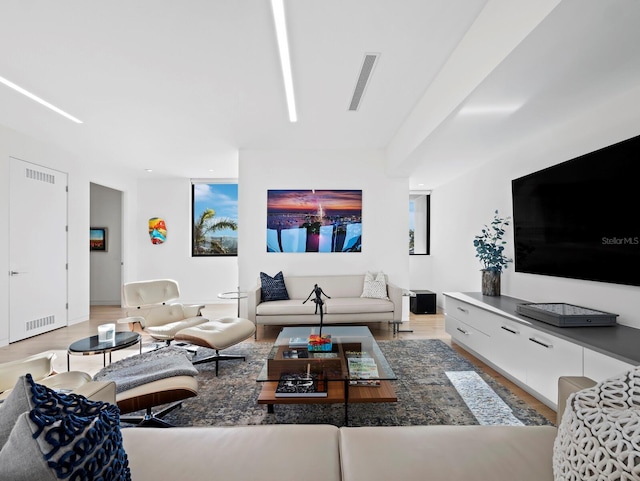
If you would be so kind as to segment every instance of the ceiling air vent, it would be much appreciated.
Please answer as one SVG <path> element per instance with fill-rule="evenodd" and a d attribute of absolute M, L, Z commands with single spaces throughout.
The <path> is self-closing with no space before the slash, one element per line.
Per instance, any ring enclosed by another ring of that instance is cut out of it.
<path fill-rule="evenodd" d="M 357 111 L 360 105 L 361 100 L 371 77 L 372 72 L 380 54 L 378 53 L 368 53 L 365 54 L 360 72 L 348 110 L 351 111 Z"/>

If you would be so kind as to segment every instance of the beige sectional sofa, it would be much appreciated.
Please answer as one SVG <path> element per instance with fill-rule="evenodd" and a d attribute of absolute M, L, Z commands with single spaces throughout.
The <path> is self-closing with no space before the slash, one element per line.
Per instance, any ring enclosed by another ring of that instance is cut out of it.
<path fill-rule="evenodd" d="M 285 285 L 289 296 L 289 300 L 262 301 L 260 280 L 256 286 L 248 291 L 248 318 L 256 325 L 319 325 L 320 317 L 316 310 L 316 305 L 313 301 L 314 295 L 305 303 L 316 283 L 330 299 L 323 296 L 324 306 L 323 323 L 328 324 L 400 321 L 402 317 L 402 301 L 403 289 L 387 281 L 387 299 L 361 297 L 364 287 L 365 274 L 358 275 L 312 276 L 284 276 Z"/>
<path fill-rule="evenodd" d="M 559 426 L 415 426 L 339 427 L 324 424 L 298 425 L 291 424 L 225 427 L 180 427 L 165 429 L 142 427 L 120 428 L 112 407 L 116 389 L 107 390 L 113 399 L 99 411 L 91 411 L 94 405 L 79 400 L 68 413 L 83 412 L 73 423 L 80 422 L 89 430 L 74 432 L 80 439 L 70 439 L 72 446 L 95 447 L 100 457 L 60 446 L 61 450 L 78 455 L 72 469 L 112 469 L 136 481 L 223 479 L 230 481 L 247 479 L 329 481 L 367 481 L 400 480 L 465 481 L 471 479 L 499 481 L 563 481 L 571 479 L 637 479 L 640 451 L 636 445 L 640 435 L 640 394 L 636 388 L 640 383 L 640 368 L 599 383 L 583 377 L 559 379 L 559 396 L 571 395 L 568 402 L 559 397 L 558 406 L 567 406 Z M 43 455 L 51 444 L 57 450 L 56 438 L 43 437 L 33 421 L 50 419 L 40 414 L 50 412 L 56 422 L 50 425 L 48 434 L 56 434 L 65 417 L 42 390 L 35 394 L 39 402 L 32 403 L 28 384 L 22 381 L 16 395 L 7 399 L 8 406 L 0 404 L 0 420 L 17 419 L 14 425 L 2 425 L 0 437 L 9 435 L 0 451 L 0 479 L 27 481 L 34 479 L 56 479 L 51 475 L 56 466 L 48 464 Z M 92 431 L 93 421 L 101 429 Z M 63 471 L 70 466 L 62 462 Z"/>
<path fill-rule="evenodd" d="M 472 479 L 499 481 L 552 481 L 552 450 L 557 428 L 549 426 L 413 426 L 391 427 L 338 427 L 330 425 L 262 425 L 230 427 L 153 429 L 149 428 L 123 428 L 124 447 L 128 455 L 133 481 L 152 481 L 186 479 L 224 479 L 229 481 L 255 479 L 275 480 L 340 481 L 414 480 L 465 481 Z"/>
<path fill-rule="evenodd" d="M 261 425 L 257 426 L 176 428 L 167 429 L 125 428 L 122 433 L 133 479 L 137 481 L 154 481 L 180 479 L 225 479 L 229 481 L 247 479 L 325 481 L 429 480 L 442 481 L 490 480 L 495 481 L 553 481 L 552 458 L 557 429 L 552 426 L 409 426 L 387 427 L 337 427 L 329 425 Z M 561 378 L 559 392 L 564 396 L 595 383 L 587 378 Z M 565 406 L 565 401 L 561 399 L 558 406 Z"/>

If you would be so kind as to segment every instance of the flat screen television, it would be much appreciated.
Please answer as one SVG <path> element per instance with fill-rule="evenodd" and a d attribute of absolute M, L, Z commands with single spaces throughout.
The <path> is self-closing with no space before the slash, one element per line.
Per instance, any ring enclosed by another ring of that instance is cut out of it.
<path fill-rule="evenodd" d="M 513 220 L 515 247 L 515 271 L 519 272 L 630 285 L 640 286 L 640 181 L 634 171 L 640 163 L 640 135 L 525 176 L 512 180 Z"/>

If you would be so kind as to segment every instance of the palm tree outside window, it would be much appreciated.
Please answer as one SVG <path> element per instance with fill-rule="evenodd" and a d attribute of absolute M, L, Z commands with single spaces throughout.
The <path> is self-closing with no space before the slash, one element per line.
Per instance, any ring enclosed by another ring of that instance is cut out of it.
<path fill-rule="evenodd" d="M 237 256 L 238 202 L 238 183 L 226 182 L 192 182 L 192 257 L 207 256 Z"/>

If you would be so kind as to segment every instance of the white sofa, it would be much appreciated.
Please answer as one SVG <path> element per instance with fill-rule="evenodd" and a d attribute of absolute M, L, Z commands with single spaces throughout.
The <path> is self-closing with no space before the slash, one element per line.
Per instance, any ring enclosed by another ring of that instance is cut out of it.
<path fill-rule="evenodd" d="M 331 425 L 262 425 L 254 426 L 155 429 L 151 428 L 124 428 L 122 432 L 133 481 L 224 479 L 229 481 L 250 479 L 324 481 L 385 481 L 392 480 L 415 481 L 431 480 L 444 481 L 490 480 L 495 481 L 552 481 L 552 451 L 557 429 L 551 426 L 450 426 L 338 427 Z"/>
<path fill-rule="evenodd" d="M 324 305 L 323 324 L 330 324 L 400 321 L 402 317 L 402 289 L 387 280 L 387 291 L 388 299 L 370 298 L 361 297 L 364 287 L 365 274 L 358 275 L 294 276 L 284 276 L 285 285 L 289 296 L 289 300 L 262 301 L 260 280 L 248 293 L 248 319 L 258 325 L 318 325 L 321 317 L 316 311 L 316 305 L 313 301 L 314 296 L 303 304 L 317 284 L 329 298 L 323 297 Z"/>
<path fill-rule="evenodd" d="M 456 426 L 338 427 L 330 425 L 262 425 L 258 426 L 173 428 L 162 430 L 147 428 L 124 428 L 122 433 L 133 479 L 137 481 L 154 481 L 178 479 L 204 479 L 219 478 L 231 481 L 245 479 L 325 481 L 382 481 L 398 479 L 405 481 L 465 481 L 473 479 L 499 481 L 553 481 L 552 458 L 557 429 L 553 426 Z M 564 378 L 559 381 L 559 396 L 566 396 L 578 390 L 592 386 L 594 382 L 586 378 Z M 560 408 L 564 407 L 565 399 L 558 399 Z"/>
<path fill-rule="evenodd" d="M 563 378 L 559 379 L 559 413 L 567 405 L 559 430 L 553 426 L 454 426 L 450 425 L 420 426 L 338 427 L 331 425 L 262 425 L 256 426 L 159 428 L 137 427 L 121 428 L 122 442 L 133 481 L 143 481 L 224 479 L 229 481 L 246 479 L 328 481 L 384 481 L 392 479 L 407 481 L 466 481 L 470 479 L 500 481 L 557 481 L 582 477 L 553 477 L 559 460 L 571 463 L 576 457 L 571 454 L 586 449 L 592 453 L 598 443 L 584 445 L 585 436 L 601 436 L 599 454 L 581 455 L 578 461 L 590 473 L 605 473 L 610 467 L 628 475 L 610 479 L 638 479 L 629 472 L 637 473 L 637 424 L 617 423 L 621 419 L 636 419 L 637 403 L 621 402 L 622 398 L 610 399 L 611 387 L 623 387 L 637 398 L 635 386 L 640 374 L 636 372 L 632 383 L 625 383 L 624 376 L 604 386 L 584 377 Z M 574 415 L 585 409 L 592 414 L 585 417 L 588 422 L 608 417 L 612 419 L 605 432 L 589 433 Z M 4 479 L 2 473 L 10 467 L 24 474 L 20 480 L 41 479 L 22 466 L 23 461 L 0 466 L 0 478 Z M 35 445 L 30 434 L 21 438 L 25 445 Z M 575 440 L 578 445 L 567 450 L 562 442 Z M 632 444 L 627 443 L 627 450 L 620 447 L 629 436 Z M 563 397 L 573 394 L 569 404 Z M 601 461 L 609 455 L 613 462 Z"/>

